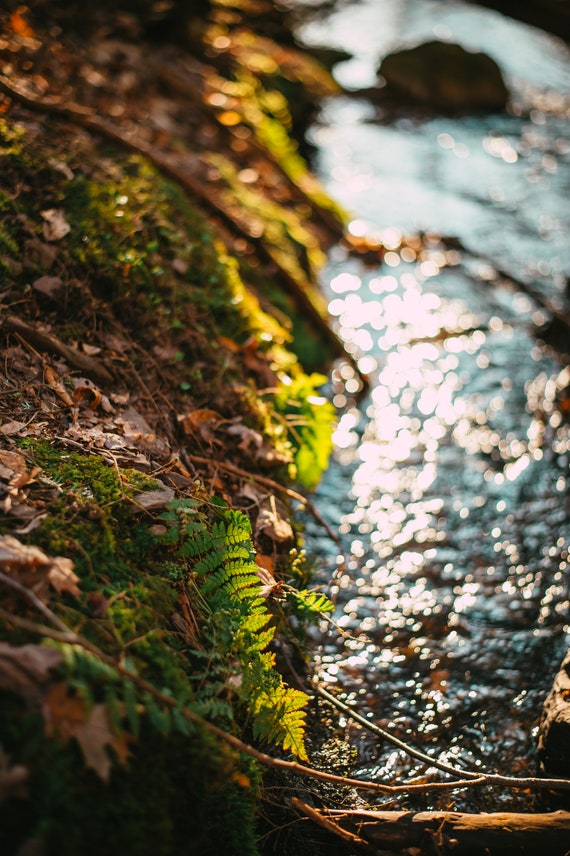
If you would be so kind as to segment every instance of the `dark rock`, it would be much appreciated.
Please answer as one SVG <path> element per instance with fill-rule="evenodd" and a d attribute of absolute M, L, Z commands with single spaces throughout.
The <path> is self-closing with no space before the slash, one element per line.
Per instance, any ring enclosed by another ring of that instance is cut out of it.
<path fill-rule="evenodd" d="M 392 53 L 385 57 L 379 69 L 379 74 L 386 82 L 386 93 L 426 105 L 433 109 L 455 112 L 501 110 L 506 106 L 509 94 L 498 65 L 487 54 L 470 52 L 458 44 L 430 41 L 412 48 Z"/>
<path fill-rule="evenodd" d="M 551 691 L 545 702 L 538 732 L 538 755 L 542 771 L 545 775 L 553 777 L 570 777 L 570 651 L 562 663 L 553 683 Z"/>

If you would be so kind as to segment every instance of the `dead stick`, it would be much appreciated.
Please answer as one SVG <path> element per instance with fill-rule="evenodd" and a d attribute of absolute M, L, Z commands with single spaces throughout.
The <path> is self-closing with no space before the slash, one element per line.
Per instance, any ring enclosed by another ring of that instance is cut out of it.
<path fill-rule="evenodd" d="M 103 385 L 112 383 L 113 379 L 111 373 L 93 358 L 70 347 L 51 335 L 38 330 L 15 316 L 9 315 L 0 321 L 0 325 L 9 332 L 19 335 L 40 350 L 54 355 L 61 356 L 74 366 L 82 371 L 97 383 Z"/>
<path fill-rule="evenodd" d="M 364 845 L 369 845 L 366 840 L 353 833 L 346 830 L 341 827 L 331 819 L 326 817 L 321 813 L 311 807 L 296 797 L 292 797 L 291 804 L 300 812 L 328 831 L 349 842 Z"/>
<path fill-rule="evenodd" d="M 561 810 L 549 813 L 528 813 L 502 812 L 474 814 L 446 811 L 422 811 L 352 810 L 347 811 L 325 809 L 318 813 L 335 822 L 346 821 L 372 846 L 407 852 L 409 848 L 420 848 L 422 853 L 432 852 L 435 843 L 440 853 L 458 853 L 462 856 L 472 856 L 484 853 L 503 854 L 524 853 L 528 854 L 545 853 L 561 856 L 568 853 L 570 841 L 570 812 Z"/>

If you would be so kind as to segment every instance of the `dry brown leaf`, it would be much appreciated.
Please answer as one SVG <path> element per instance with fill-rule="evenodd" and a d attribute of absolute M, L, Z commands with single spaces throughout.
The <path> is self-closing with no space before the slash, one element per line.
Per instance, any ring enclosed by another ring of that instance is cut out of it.
<path fill-rule="evenodd" d="M 63 282 L 60 277 L 45 275 L 34 281 L 32 285 L 35 290 L 54 300 L 63 287 Z"/>
<path fill-rule="evenodd" d="M 91 345 L 87 343 L 81 343 L 81 350 L 89 356 L 93 356 L 97 355 L 101 352 L 101 348 L 97 346 Z"/>
<path fill-rule="evenodd" d="M 122 414 L 115 419 L 115 424 L 122 429 L 125 439 L 135 446 L 141 446 L 161 459 L 170 456 L 170 448 L 168 443 L 164 438 L 158 437 L 153 431 L 143 416 L 134 407 L 128 407 Z"/>
<path fill-rule="evenodd" d="M 6 436 L 11 436 L 19 434 L 25 427 L 26 429 L 26 424 L 15 420 L 11 420 L 0 427 L 0 433 Z"/>
<path fill-rule="evenodd" d="M 6 481 L 10 486 L 12 494 L 16 494 L 19 489 L 35 480 L 35 476 L 41 471 L 39 467 L 34 467 L 30 470 L 27 469 L 25 458 L 19 453 L 7 450 L 0 450 L 0 478 Z"/>
<path fill-rule="evenodd" d="M 219 423 L 223 421 L 221 414 L 216 411 L 209 409 L 197 409 L 197 410 L 177 416 L 177 421 L 181 423 L 186 434 L 192 434 L 198 431 L 202 434 L 202 430 L 206 425 L 208 431 L 216 427 Z"/>
<path fill-rule="evenodd" d="M 256 524 L 256 534 L 262 533 L 278 544 L 294 540 L 294 534 L 291 526 L 289 522 L 280 516 L 275 507 L 271 508 L 265 508 L 261 510 L 258 516 Z"/>
<path fill-rule="evenodd" d="M 73 397 L 74 401 L 77 406 L 85 407 L 94 410 L 98 408 L 102 400 L 102 395 L 99 389 L 90 385 L 79 385 L 74 388 Z"/>
<path fill-rule="evenodd" d="M 0 450 L 0 477 L 7 481 L 13 478 L 15 474 L 21 475 L 27 471 L 27 468 L 25 458 L 19 453 L 7 450 Z"/>
<path fill-rule="evenodd" d="M 62 656 L 60 652 L 46 646 L 30 644 L 19 646 L 13 646 L 0 641 L 0 688 L 15 693 L 25 699 L 27 703 L 32 704 L 38 702 L 41 696 L 42 686 L 51 679 L 50 670 L 58 666 L 62 661 Z"/>
<path fill-rule="evenodd" d="M 266 598 L 270 596 L 274 591 L 280 587 L 280 583 L 275 578 L 273 574 L 274 566 L 273 560 L 271 557 L 258 552 L 255 558 L 257 566 L 257 573 L 262 584 L 262 588 L 260 593 L 262 597 Z"/>
<path fill-rule="evenodd" d="M 62 557 L 57 557 L 52 560 L 52 564 L 48 572 L 48 579 L 51 586 L 59 593 L 66 592 L 79 599 L 81 593 L 77 585 L 79 578 L 73 571 L 73 562 L 69 559 Z"/>
<path fill-rule="evenodd" d="M 47 737 L 58 735 L 63 740 L 76 739 L 81 749 L 86 765 L 94 770 L 103 781 L 108 781 L 112 763 L 111 759 L 106 750 L 108 746 L 114 750 L 120 763 L 125 763 L 129 754 L 128 744 L 130 739 L 127 734 L 116 735 L 113 731 L 105 705 L 97 703 L 88 713 L 85 701 L 80 697 L 69 692 L 66 682 L 59 682 L 44 698 L 42 707 Z"/>
<path fill-rule="evenodd" d="M 70 224 L 65 220 L 65 215 L 62 209 L 55 209 L 51 208 L 40 212 L 44 222 L 42 229 L 44 237 L 46 241 L 59 241 L 69 233 L 71 229 Z"/>
<path fill-rule="evenodd" d="M 34 592 L 41 599 L 47 602 L 49 585 L 53 586 L 58 592 L 65 591 L 77 597 L 80 593 L 76 583 L 80 580 L 73 571 L 73 563 L 68 559 L 62 557 L 50 558 L 39 547 L 23 545 L 18 539 L 11 536 L 5 536 L 0 539 L 0 570 L 4 573 L 13 577 L 22 585 Z"/>
<path fill-rule="evenodd" d="M 63 385 L 59 377 L 53 368 L 48 364 L 44 364 L 44 379 L 47 384 L 57 395 L 63 403 L 70 407 L 74 404 L 73 400 Z"/>
<path fill-rule="evenodd" d="M 107 746 L 115 743 L 115 737 L 113 733 L 106 708 L 103 704 L 98 704 L 93 707 L 87 720 L 74 726 L 73 735 L 80 746 L 86 765 L 95 771 L 98 776 L 104 781 L 108 781 L 112 764 L 111 759 L 106 750 Z"/>

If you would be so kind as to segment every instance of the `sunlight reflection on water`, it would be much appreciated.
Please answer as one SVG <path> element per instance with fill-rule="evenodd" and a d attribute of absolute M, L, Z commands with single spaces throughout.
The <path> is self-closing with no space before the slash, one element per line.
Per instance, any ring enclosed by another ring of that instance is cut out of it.
<path fill-rule="evenodd" d="M 314 655 L 319 673 L 380 724 L 394 723 L 400 734 L 421 734 L 423 744 L 450 760 L 532 774 L 533 730 L 556 663 L 566 649 L 570 632 L 568 471 L 570 464 L 570 373 L 534 338 L 533 325 L 543 325 L 549 314 L 496 270 L 511 270 L 558 307 L 567 307 L 570 152 L 568 137 L 570 66 L 568 49 L 556 40 L 488 11 L 458 3 L 427 0 L 361 0 L 342 5 L 327 19 L 321 12 L 303 32 L 308 41 L 353 49 L 358 56 L 338 67 L 339 80 L 355 88 L 373 84 L 380 55 L 396 46 L 436 35 L 489 51 L 501 62 L 519 99 L 532 99 L 528 113 L 515 105 L 511 113 L 489 117 L 402 119 L 380 124 L 371 105 L 355 98 L 333 98 L 311 136 L 319 149 L 319 169 L 330 193 L 355 215 L 347 230 L 356 243 L 366 235 L 370 246 L 384 247 L 383 264 L 369 265 L 336 248 L 322 279 L 339 334 L 372 382 L 369 396 L 358 402 L 359 381 L 351 364 L 337 365 L 330 378 L 334 402 L 341 410 L 335 437 L 335 459 L 317 494 L 319 506 L 340 529 L 349 556 L 345 569 L 322 535 L 309 527 L 310 548 L 330 557 L 323 581 L 333 572 L 340 637 L 324 631 Z M 425 769 L 356 729 L 362 775 L 400 776 L 425 773 Z M 473 257 L 424 233 L 432 230 L 459 239 L 474 251 Z M 476 804 L 458 796 L 457 807 L 486 809 L 483 795 Z"/>

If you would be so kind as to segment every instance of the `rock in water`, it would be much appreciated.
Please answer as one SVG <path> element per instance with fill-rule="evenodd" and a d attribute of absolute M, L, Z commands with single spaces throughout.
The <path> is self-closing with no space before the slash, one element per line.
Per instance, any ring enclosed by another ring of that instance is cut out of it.
<path fill-rule="evenodd" d="M 548 776 L 570 778 L 570 651 L 563 661 L 553 683 L 551 691 L 544 704 L 543 712 L 538 731 L 538 756 L 542 772 Z"/>
<path fill-rule="evenodd" d="M 435 40 L 387 55 L 380 65 L 379 72 L 386 82 L 386 93 L 427 105 L 438 110 L 457 112 L 505 109 L 509 94 L 500 69 L 496 62 L 484 53 L 470 52 L 458 44 L 441 42 Z"/>

